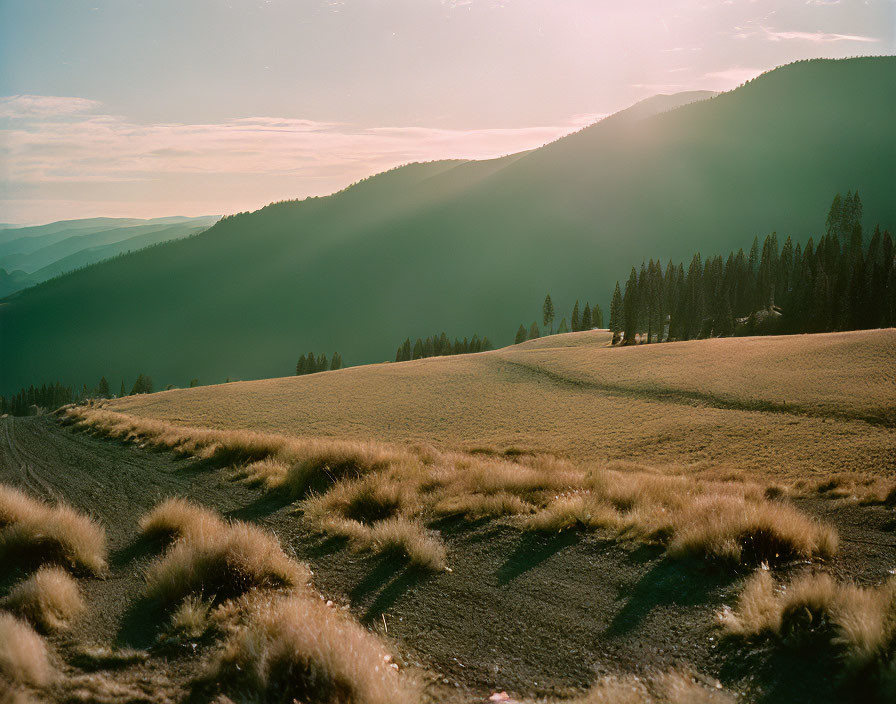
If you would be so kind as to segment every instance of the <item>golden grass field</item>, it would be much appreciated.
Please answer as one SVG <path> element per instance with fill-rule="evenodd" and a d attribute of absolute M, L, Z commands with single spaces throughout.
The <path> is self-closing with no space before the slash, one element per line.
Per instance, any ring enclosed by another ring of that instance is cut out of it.
<path fill-rule="evenodd" d="M 425 443 L 450 450 L 518 450 L 552 454 L 577 462 L 631 460 L 686 471 L 709 468 L 715 472 L 736 471 L 774 481 L 811 481 L 844 472 L 885 479 L 896 470 L 896 329 L 798 336 L 718 339 L 622 348 L 609 347 L 609 334 L 599 331 L 553 336 L 486 353 L 366 366 L 306 376 L 233 383 L 123 398 L 108 403 L 109 410 L 186 425 L 222 429 L 245 429 L 289 435 L 365 439 L 397 443 Z"/>

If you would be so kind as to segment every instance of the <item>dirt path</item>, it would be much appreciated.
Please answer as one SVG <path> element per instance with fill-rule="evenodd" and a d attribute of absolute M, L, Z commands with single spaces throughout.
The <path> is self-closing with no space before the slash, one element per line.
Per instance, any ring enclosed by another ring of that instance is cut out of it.
<path fill-rule="evenodd" d="M 64 658 L 80 643 L 115 644 L 152 649 L 150 667 L 179 683 L 187 681 L 202 663 L 200 655 L 158 653 L 153 648 L 162 615 L 141 609 L 142 570 L 152 557 L 136 543 L 136 522 L 140 515 L 166 496 L 181 495 L 233 517 L 257 522 L 276 532 L 286 547 L 311 565 L 318 590 L 335 599 L 349 602 L 360 620 L 390 639 L 404 659 L 436 673 L 442 687 L 439 702 L 482 702 L 492 691 L 504 689 L 519 696 L 558 695 L 585 688 L 596 676 L 685 665 L 718 679 L 733 690 L 747 693 L 746 701 L 826 702 L 835 696 L 829 669 L 776 662 L 772 653 L 735 651 L 720 642 L 715 615 L 721 605 L 732 602 L 747 571 L 669 560 L 660 548 L 603 540 L 599 535 L 562 534 L 552 537 L 532 537 L 500 522 L 460 523 L 448 521 L 439 524 L 454 571 L 425 577 L 382 559 L 349 553 L 335 541 L 305 530 L 289 502 L 234 483 L 194 461 L 77 432 L 49 417 L 0 419 L 0 481 L 50 499 L 63 499 L 103 521 L 110 540 L 111 568 L 106 578 L 81 580 L 91 610 L 72 634 L 52 641 Z M 838 573 L 864 582 L 880 582 L 894 565 L 894 510 L 881 507 L 845 507 L 829 502 L 809 502 L 803 507 L 837 524 L 844 536 L 843 555 L 827 566 Z"/>

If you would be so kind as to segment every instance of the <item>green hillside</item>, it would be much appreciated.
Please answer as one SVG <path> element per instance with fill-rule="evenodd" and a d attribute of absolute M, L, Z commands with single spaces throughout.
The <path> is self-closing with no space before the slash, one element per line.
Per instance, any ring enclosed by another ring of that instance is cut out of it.
<path fill-rule="evenodd" d="M 683 258 L 698 250 L 707 254 L 745 247 L 771 230 L 803 240 L 820 233 L 833 193 L 860 190 L 867 223 L 896 229 L 896 130 L 896 57 L 794 63 L 769 73 L 732 92 L 681 107 L 658 99 L 535 151 L 484 162 L 451 161 L 411 165 L 366 180 L 333 196 L 283 203 L 225 219 L 205 233 L 94 266 L 28 290 L 0 304 L 0 393 L 45 378 L 80 384 L 105 374 L 114 385 L 146 372 L 159 384 L 289 375 L 300 353 L 339 350 L 348 364 L 389 360 L 402 339 L 444 330 L 451 336 L 488 335 L 496 344 L 509 343 L 518 325 L 537 318 L 545 292 L 550 290 L 560 319 L 578 297 L 607 307 L 613 284 L 646 256 Z"/>

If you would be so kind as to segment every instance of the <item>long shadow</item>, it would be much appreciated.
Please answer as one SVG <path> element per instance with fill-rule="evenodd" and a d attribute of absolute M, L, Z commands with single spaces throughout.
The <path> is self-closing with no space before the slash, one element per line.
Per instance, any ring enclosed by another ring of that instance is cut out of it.
<path fill-rule="evenodd" d="M 149 649 L 156 643 L 160 625 L 167 621 L 167 614 L 158 600 L 143 597 L 130 604 L 123 616 L 116 637 L 115 644 L 119 647 L 128 647 L 138 649 Z"/>
<path fill-rule="evenodd" d="M 110 557 L 110 562 L 113 567 L 120 567 L 133 561 L 154 554 L 158 553 L 164 549 L 164 541 L 155 537 L 139 536 L 126 545 L 112 553 Z"/>
<path fill-rule="evenodd" d="M 610 636 L 624 635 L 635 629 L 648 614 L 657 607 L 665 605 L 694 606 L 705 604 L 722 589 L 740 577 L 736 572 L 722 569 L 695 559 L 676 559 L 665 557 L 648 570 L 632 589 L 619 596 L 628 597 L 626 603 L 613 619 L 606 632 Z M 655 558 L 657 554 L 650 555 L 655 550 L 662 552 L 662 547 L 638 551 L 631 557 L 637 561 L 648 561 Z"/>
<path fill-rule="evenodd" d="M 842 679 L 843 663 L 826 637 L 821 642 L 804 643 L 800 646 L 775 641 L 760 645 L 755 644 L 731 646 L 719 676 L 724 681 L 750 679 L 761 684 L 761 693 L 754 699 L 759 704 L 775 704 L 785 702 L 794 704 L 859 703 L 866 704 L 884 701 L 873 677 L 857 677 L 848 682 Z"/>
<path fill-rule="evenodd" d="M 506 585 L 529 570 L 544 562 L 561 550 L 579 542 L 580 536 L 578 532 L 570 530 L 546 536 L 535 533 L 528 533 L 524 534 L 518 546 L 497 571 L 497 575 L 499 584 Z"/>
<path fill-rule="evenodd" d="M 266 492 L 250 503 L 244 506 L 226 513 L 226 516 L 234 519 L 246 521 L 252 521 L 269 516 L 292 503 L 292 496 L 287 491 L 276 491 L 274 492 Z"/>
<path fill-rule="evenodd" d="M 428 577 L 427 572 L 408 564 L 407 559 L 398 559 L 393 556 L 381 556 L 372 570 L 351 591 L 349 595 L 352 603 L 361 603 L 375 593 L 374 599 L 367 607 L 361 620 L 366 623 L 372 622 L 397 602 L 399 598 L 415 585 Z"/>

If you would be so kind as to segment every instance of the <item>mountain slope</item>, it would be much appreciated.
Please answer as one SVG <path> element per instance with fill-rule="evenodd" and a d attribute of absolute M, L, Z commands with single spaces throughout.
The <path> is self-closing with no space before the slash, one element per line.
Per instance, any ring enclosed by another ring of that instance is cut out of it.
<path fill-rule="evenodd" d="M 219 220 L 218 215 L 191 218 L 174 217 L 145 220 L 101 218 L 71 221 L 5 231 L 0 239 L 0 267 L 11 273 L 27 274 L 17 279 L 17 286 L 10 277 L 5 288 L 0 283 L 0 295 L 5 295 L 83 266 L 101 261 L 122 253 L 196 234 L 209 227 Z"/>
<path fill-rule="evenodd" d="M 561 318 L 579 297 L 607 306 L 614 282 L 645 257 L 689 257 L 695 248 L 707 254 L 735 249 L 772 230 L 802 240 L 819 233 L 833 193 L 858 188 L 865 204 L 866 224 L 896 227 L 896 136 L 890 124 L 896 109 L 896 57 L 794 63 L 769 73 L 732 92 L 670 110 L 615 116 L 538 150 L 484 162 L 453 161 L 411 165 L 366 180 L 333 196 L 272 205 L 254 213 L 227 218 L 203 234 L 95 266 L 28 290 L 0 307 L 0 389 L 8 391 L 21 384 L 57 377 L 80 384 L 105 374 L 114 385 L 143 371 L 159 384 L 273 376 L 288 373 L 300 353 L 340 351 L 349 364 L 390 359 L 403 338 L 444 330 L 450 335 L 485 335 L 506 343 L 519 324 L 538 318 L 545 291 L 550 291 Z"/>

